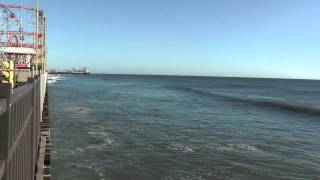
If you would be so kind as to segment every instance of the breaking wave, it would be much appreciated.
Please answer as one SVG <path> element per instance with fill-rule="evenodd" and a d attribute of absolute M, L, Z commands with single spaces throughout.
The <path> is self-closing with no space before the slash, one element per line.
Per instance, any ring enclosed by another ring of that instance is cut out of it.
<path fill-rule="evenodd" d="M 47 83 L 50 84 L 52 84 L 57 83 L 57 82 L 62 80 L 66 78 L 65 77 L 60 75 L 50 75 L 49 73 Z"/>

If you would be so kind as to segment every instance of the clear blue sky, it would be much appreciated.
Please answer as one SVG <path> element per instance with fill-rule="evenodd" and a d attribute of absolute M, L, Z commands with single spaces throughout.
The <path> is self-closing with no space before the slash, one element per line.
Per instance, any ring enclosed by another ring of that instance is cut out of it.
<path fill-rule="evenodd" d="M 48 30 L 49 66 L 59 68 L 87 66 L 94 72 L 99 73 L 168 74 L 189 75 L 234 76 L 296 78 L 307 78 L 320 79 L 320 0 L 90 0 L 40 0 L 40 4 L 45 7 L 48 19 Z"/>

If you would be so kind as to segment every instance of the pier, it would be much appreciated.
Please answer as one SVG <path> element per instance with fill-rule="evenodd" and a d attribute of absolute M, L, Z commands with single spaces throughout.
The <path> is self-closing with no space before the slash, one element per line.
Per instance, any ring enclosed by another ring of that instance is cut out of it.
<path fill-rule="evenodd" d="M 46 36 L 46 17 L 44 12 L 38 9 L 37 3 L 34 7 L 28 7 L 20 5 L 8 5 L 0 4 L 0 103 L 0 180 L 47 180 L 51 179 L 50 168 L 50 151 L 51 147 L 50 132 L 47 89 L 47 59 Z"/>

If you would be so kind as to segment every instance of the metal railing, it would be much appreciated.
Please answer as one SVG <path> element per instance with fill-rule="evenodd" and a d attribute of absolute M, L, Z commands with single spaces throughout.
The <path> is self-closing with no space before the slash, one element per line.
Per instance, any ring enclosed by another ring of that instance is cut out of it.
<path fill-rule="evenodd" d="M 12 91 L 10 84 L 2 84 L 0 87 L 0 180 L 33 180 L 35 175 L 37 158 L 38 157 L 40 133 L 40 112 L 41 114 L 40 105 L 40 78 L 35 77 L 28 82 Z"/>

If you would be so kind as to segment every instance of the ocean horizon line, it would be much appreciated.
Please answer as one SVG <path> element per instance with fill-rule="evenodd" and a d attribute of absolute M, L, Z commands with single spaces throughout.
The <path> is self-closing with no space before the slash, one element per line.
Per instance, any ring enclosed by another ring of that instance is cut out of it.
<path fill-rule="evenodd" d="M 266 79 L 283 80 L 301 80 L 316 81 L 320 81 L 320 79 L 304 78 L 293 78 L 271 77 L 261 77 L 243 76 L 217 76 L 211 75 L 213 76 L 205 75 L 188 75 L 170 74 L 145 74 L 127 73 L 95 73 L 93 72 L 90 74 L 95 75 L 115 75 L 138 76 L 166 76 L 183 77 L 197 77 L 214 78 L 231 78 L 248 79 Z"/>

